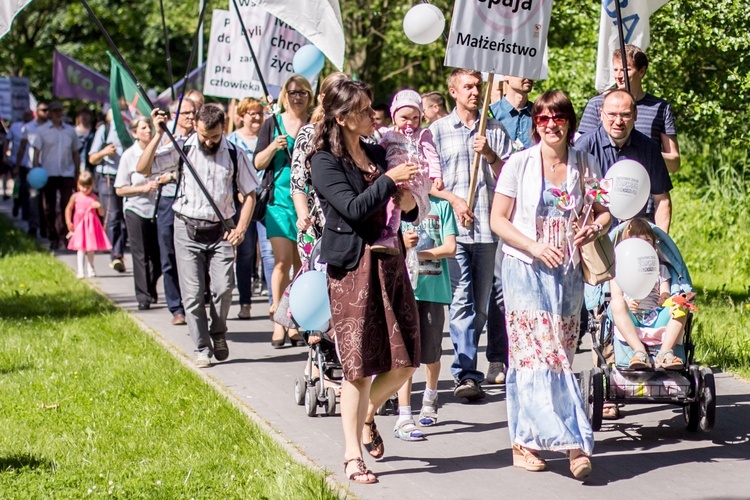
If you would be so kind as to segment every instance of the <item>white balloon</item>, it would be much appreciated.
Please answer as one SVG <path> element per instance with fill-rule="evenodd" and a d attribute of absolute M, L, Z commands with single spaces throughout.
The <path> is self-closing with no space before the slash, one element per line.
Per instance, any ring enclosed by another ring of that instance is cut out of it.
<path fill-rule="evenodd" d="M 626 159 L 617 162 L 610 167 L 605 177 L 612 180 L 612 187 L 609 193 L 609 209 L 613 216 L 621 220 L 627 220 L 636 216 L 644 207 L 649 197 L 651 186 L 650 179 L 645 168 L 637 161 Z"/>
<path fill-rule="evenodd" d="M 653 289 L 658 279 L 660 266 L 656 250 L 650 243 L 640 238 L 633 237 L 621 241 L 615 248 L 615 281 L 625 294 L 636 300 L 640 300 L 646 297 Z"/>
<path fill-rule="evenodd" d="M 416 5 L 409 10 L 405 16 L 403 22 L 403 28 L 406 35 L 413 42 L 419 44 L 428 44 L 433 42 L 439 38 L 443 33 L 445 26 L 445 19 L 441 10 L 437 7 L 431 4 L 420 3 Z"/>

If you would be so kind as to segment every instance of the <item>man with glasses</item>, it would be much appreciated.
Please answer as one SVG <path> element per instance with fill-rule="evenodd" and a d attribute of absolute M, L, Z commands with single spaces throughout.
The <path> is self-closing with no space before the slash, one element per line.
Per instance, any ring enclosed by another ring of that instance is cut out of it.
<path fill-rule="evenodd" d="M 127 240 L 127 231 L 124 217 L 123 204 L 123 198 L 116 195 L 114 185 L 121 157 L 124 149 L 113 123 L 113 110 L 109 109 L 105 116 L 105 123 L 99 126 L 96 131 L 89 150 L 89 163 L 95 166 L 95 178 L 98 194 L 105 211 L 105 227 L 112 246 L 110 258 L 110 267 L 116 271 L 122 273 L 126 271 L 124 260 L 124 253 Z"/>
<path fill-rule="evenodd" d="M 512 144 L 502 124 L 495 119 L 488 119 L 485 135 L 479 133 L 482 80 L 481 73 L 465 69 L 454 69 L 448 79 L 449 92 L 457 104 L 452 113 L 433 123 L 430 127 L 439 157 L 446 189 L 437 192 L 436 196 L 448 200 L 455 212 L 459 230 L 455 257 L 448 260 L 453 298 L 450 308 L 450 334 L 455 350 L 451 372 L 456 382 L 454 396 L 472 401 L 484 398 L 485 394 L 480 384 L 485 377 L 477 368 L 479 338 L 486 323 L 488 302 L 493 275 L 489 270 L 494 268 L 497 238 L 490 228 L 490 209 L 497 177 L 504 162 L 512 152 Z M 477 175 L 474 206 L 468 207 L 471 171 L 475 153 L 480 153 L 481 159 Z"/>
<path fill-rule="evenodd" d="M 653 140 L 656 144 L 660 146 L 665 163 L 670 173 L 678 172 L 680 165 L 680 155 L 673 112 L 671 107 L 667 101 L 647 93 L 643 88 L 642 81 L 647 71 L 649 61 L 644 52 L 635 45 L 625 45 L 625 53 L 631 94 L 635 97 L 638 116 L 635 124 L 635 128 Z M 583 112 L 578 130 L 579 135 L 595 131 L 599 124 L 600 112 L 604 98 L 603 94 L 594 97 L 590 100 Z M 613 52 L 612 65 L 616 88 L 626 90 L 625 74 L 623 68 L 621 52 L 619 48 Z"/>
<path fill-rule="evenodd" d="M 647 136 L 635 129 L 637 110 L 635 99 L 625 90 L 615 89 L 604 97 L 600 114 L 601 123 L 597 129 L 580 137 L 575 144 L 575 149 L 595 155 L 604 175 L 615 162 L 625 159 L 632 159 L 643 165 L 648 173 L 651 184 L 651 194 L 653 198 L 653 209 L 649 210 L 650 203 L 636 216 L 646 218 L 668 233 L 671 219 L 671 200 L 669 191 L 673 188 L 660 147 Z"/>
<path fill-rule="evenodd" d="M 439 91 L 430 91 L 421 95 L 423 110 L 423 116 L 427 126 L 429 126 L 436 121 L 448 115 L 444 97 Z"/>

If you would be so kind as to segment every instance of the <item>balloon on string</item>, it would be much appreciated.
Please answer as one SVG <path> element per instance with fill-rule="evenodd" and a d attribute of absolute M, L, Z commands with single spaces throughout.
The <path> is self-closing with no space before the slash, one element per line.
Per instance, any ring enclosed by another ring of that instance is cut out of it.
<path fill-rule="evenodd" d="M 660 266 L 658 256 L 654 247 L 647 241 L 637 237 L 631 237 L 620 242 L 615 248 L 615 281 L 624 293 L 635 300 L 642 300 L 652 291 L 658 279 Z"/>
<path fill-rule="evenodd" d="M 612 215 L 621 220 L 628 220 L 636 216 L 644 207 L 649 197 L 651 186 L 650 178 L 645 168 L 637 161 L 626 159 L 617 162 L 610 167 L 604 178 L 611 180 L 612 186 L 608 194 L 609 198 L 609 209 Z"/>
<path fill-rule="evenodd" d="M 403 28 L 407 38 L 413 42 L 419 44 L 428 44 L 433 42 L 439 38 L 443 33 L 445 26 L 445 18 L 441 10 L 434 5 L 427 3 L 420 3 L 411 8 L 404 17 L 403 24 Z"/>
<path fill-rule="evenodd" d="M 39 189 L 43 188 L 46 184 L 48 180 L 48 174 L 42 167 L 36 167 L 31 169 L 27 175 L 27 182 L 30 187 L 34 189 Z"/>
<path fill-rule="evenodd" d="M 322 271 L 308 271 L 297 277 L 292 285 L 289 295 L 289 307 L 294 321 L 307 331 L 326 331 L 331 315 L 326 276 Z"/>
<path fill-rule="evenodd" d="M 315 45 L 309 44 L 300 47 L 294 55 L 292 63 L 294 72 L 303 76 L 311 81 L 323 68 L 325 61 L 325 55 Z"/>

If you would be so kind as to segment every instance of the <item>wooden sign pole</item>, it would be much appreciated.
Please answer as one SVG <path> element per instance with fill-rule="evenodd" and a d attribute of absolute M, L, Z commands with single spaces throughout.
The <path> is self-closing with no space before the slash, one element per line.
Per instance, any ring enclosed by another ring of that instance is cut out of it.
<path fill-rule="evenodd" d="M 486 84 L 483 103 L 480 115 L 480 122 L 478 134 L 483 136 L 486 130 L 488 115 L 488 110 L 490 102 L 491 94 L 494 78 L 494 73 L 489 72 Z M 467 202 L 469 208 L 472 212 L 475 203 L 476 193 L 477 178 L 479 166 L 481 159 L 481 153 L 475 152 L 471 173 L 469 189 L 469 194 Z M 462 222 L 466 228 L 471 224 L 467 221 Z"/>

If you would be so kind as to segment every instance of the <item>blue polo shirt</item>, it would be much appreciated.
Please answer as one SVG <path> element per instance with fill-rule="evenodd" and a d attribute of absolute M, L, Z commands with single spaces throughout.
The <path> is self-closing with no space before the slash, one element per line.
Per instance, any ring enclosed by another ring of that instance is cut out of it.
<path fill-rule="evenodd" d="M 532 122 L 531 113 L 532 103 L 529 102 L 519 110 L 514 107 L 505 97 L 489 106 L 493 116 L 502 123 L 514 145 L 514 149 L 519 150 L 515 148 L 516 141 L 518 141 L 523 145 L 523 149 L 527 149 L 533 145 L 531 134 Z"/>

